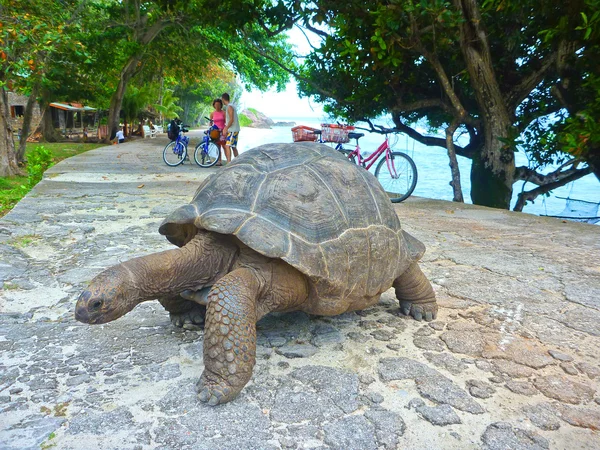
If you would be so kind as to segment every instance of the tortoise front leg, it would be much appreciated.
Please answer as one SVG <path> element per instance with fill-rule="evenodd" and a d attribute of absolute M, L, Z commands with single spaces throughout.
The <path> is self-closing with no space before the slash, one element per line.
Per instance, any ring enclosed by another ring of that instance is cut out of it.
<path fill-rule="evenodd" d="M 420 322 L 423 319 L 430 321 L 437 317 L 438 308 L 434 292 L 430 282 L 425 276 L 416 262 L 410 265 L 408 269 L 394 281 L 393 286 L 395 289 L 396 296 L 400 303 L 401 312 L 405 315 L 410 315 Z"/>
<path fill-rule="evenodd" d="M 253 269 L 239 268 L 224 276 L 214 285 L 209 293 L 204 338 L 204 359 L 205 369 L 198 383 L 199 399 L 212 406 L 229 401 L 236 397 L 251 377 L 256 355 L 256 341 L 257 301 L 260 295 L 261 285 Z"/>

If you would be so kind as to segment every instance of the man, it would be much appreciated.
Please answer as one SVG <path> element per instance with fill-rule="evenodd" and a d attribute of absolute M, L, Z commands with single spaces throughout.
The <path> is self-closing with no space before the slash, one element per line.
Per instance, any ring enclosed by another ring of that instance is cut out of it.
<path fill-rule="evenodd" d="M 116 133 L 116 134 L 115 138 L 119 144 L 121 144 L 125 142 L 125 137 L 122 129 L 120 127 Z"/>
<path fill-rule="evenodd" d="M 224 148 L 227 163 L 231 162 L 231 152 L 233 151 L 234 158 L 238 156 L 237 144 L 240 127 L 236 110 L 234 105 L 230 103 L 230 97 L 228 93 L 223 93 L 221 97 L 222 100 L 225 105 L 226 119 L 225 127 L 222 133 L 227 136 Z"/>

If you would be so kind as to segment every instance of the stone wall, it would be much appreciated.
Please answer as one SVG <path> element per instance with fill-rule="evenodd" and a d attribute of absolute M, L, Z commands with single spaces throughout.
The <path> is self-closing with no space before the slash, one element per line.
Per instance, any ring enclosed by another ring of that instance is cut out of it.
<path fill-rule="evenodd" d="M 22 128 L 23 120 L 23 116 L 28 99 L 26 95 L 21 95 L 8 91 L 9 119 L 16 136 L 18 130 Z M 35 130 L 41 120 L 41 111 L 37 102 L 36 102 L 34 106 L 31 126 L 31 130 Z"/>

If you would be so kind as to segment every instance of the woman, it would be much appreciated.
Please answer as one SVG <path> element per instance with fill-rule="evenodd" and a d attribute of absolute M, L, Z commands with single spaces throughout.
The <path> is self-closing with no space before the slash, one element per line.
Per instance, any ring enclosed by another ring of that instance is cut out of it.
<path fill-rule="evenodd" d="M 215 142 L 221 152 L 226 139 L 226 137 L 222 132 L 225 127 L 226 116 L 225 115 L 225 111 L 222 110 L 223 104 L 221 99 L 215 99 L 213 102 L 213 106 L 215 110 L 210 114 L 210 118 L 213 122 L 219 129 L 221 131 L 220 138 Z M 222 165 L 220 161 L 217 165 Z"/>

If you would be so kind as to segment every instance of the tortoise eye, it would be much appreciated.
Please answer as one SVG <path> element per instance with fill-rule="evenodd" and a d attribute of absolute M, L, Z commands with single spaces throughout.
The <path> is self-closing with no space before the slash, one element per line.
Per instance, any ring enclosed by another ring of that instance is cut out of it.
<path fill-rule="evenodd" d="M 103 302 L 101 300 L 97 300 L 91 305 L 91 309 L 96 310 L 100 308 L 102 306 Z"/>

